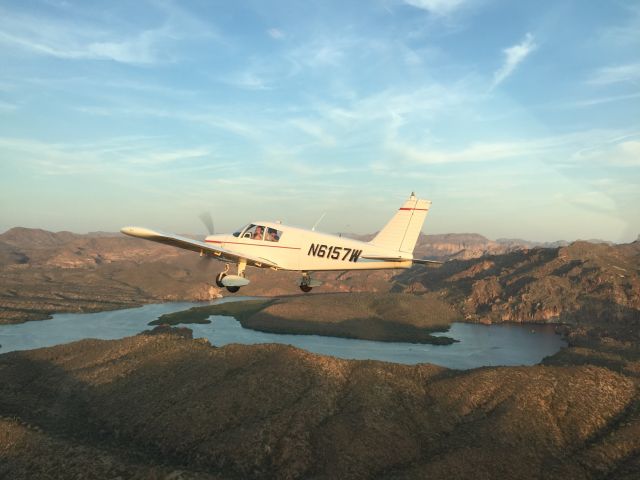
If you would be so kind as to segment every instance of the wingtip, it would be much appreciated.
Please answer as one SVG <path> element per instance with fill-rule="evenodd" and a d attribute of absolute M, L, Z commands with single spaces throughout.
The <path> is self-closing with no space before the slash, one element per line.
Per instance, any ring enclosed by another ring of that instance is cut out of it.
<path fill-rule="evenodd" d="M 120 232 L 127 235 L 135 237 L 143 238 L 147 238 L 154 235 L 159 233 L 143 227 L 128 226 L 121 228 Z"/>

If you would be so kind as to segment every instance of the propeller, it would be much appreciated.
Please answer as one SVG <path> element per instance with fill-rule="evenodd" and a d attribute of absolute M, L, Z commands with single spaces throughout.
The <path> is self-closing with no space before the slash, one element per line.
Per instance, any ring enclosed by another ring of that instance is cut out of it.
<path fill-rule="evenodd" d="M 210 211 L 206 211 L 199 215 L 199 218 L 205 226 L 209 234 L 211 235 L 215 234 L 215 232 L 213 220 Z"/>
<path fill-rule="evenodd" d="M 214 223 L 210 211 L 205 211 L 198 216 L 204 225 L 208 233 L 211 235 L 215 234 Z M 198 270 L 204 270 L 208 268 L 209 264 L 210 256 L 203 256 L 197 264 Z"/>

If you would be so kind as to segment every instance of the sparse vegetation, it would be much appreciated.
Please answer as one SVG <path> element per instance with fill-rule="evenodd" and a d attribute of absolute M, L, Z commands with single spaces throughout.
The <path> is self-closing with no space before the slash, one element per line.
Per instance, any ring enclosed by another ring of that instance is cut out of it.
<path fill-rule="evenodd" d="M 634 479 L 640 468 L 640 400 L 637 377 L 590 364 L 576 365 L 564 356 L 561 365 L 478 369 L 458 372 L 427 364 L 410 366 L 371 361 L 351 361 L 316 355 L 286 345 L 231 345 L 219 348 L 178 335 L 158 333 L 110 341 L 87 340 L 51 348 L 0 355 L 0 477 L 16 479 L 45 478 L 291 478 L 457 478 Z"/>
<path fill-rule="evenodd" d="M 257 300 L 250 300 L 227 302 L 218 304 L 195 307 L 182 311 L 162 315 L 157 319 L 149 323 L 149 325 L 172 325 L 198 323 L 203 324 L 212 323 L 208 318 L 213 315 L 231 316 L 239 320 L 246 318 L 274 303 L 276 299 L 259 299 Z"/>

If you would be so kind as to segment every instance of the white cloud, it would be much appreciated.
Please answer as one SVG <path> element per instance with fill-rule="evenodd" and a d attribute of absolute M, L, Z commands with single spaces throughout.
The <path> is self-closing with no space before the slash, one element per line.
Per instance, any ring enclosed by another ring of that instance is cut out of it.
<path fill-rule="evenodd" d="M 477 142 L 459 149 L 449 150 L 435 148 L 428 144 L 411 143 L 394 135 L 388 139 L 386 147 L 396 154 L 400 160 L 418 164 L 445 164 L 465 162 L 484 162 L 500 160 L 533 158 L 554 164 L 574 167 L 586 162 L 596 162 L 606 165 L 616 165 L 627 166 L 640 165 L 640 141 L 632 140 L 640 135 L 636 132 L 626 132 L 606 130 L 586 130 L 560 135 L 527 139 L 516 139 L 511 141 Z"/>
<path fill-rule="evenodd" d="M 627 11 L 621 17 L 622 23 L 601 28 L 599 37 L 607 47 L 612 48 L 629 47 L 636 48 L 640 47 L 640 36 L 637 34 L 640 29 L 640 5 L 634 5 L 632 1 L 619 4 Z"/>
<path fill-rule="evenodd" d="M 0 137 L 0 150 L 5 158 L 20 158 L 22 162 L 35 167 L 38 173 L 55 176 L 61 175 L 80 176 L 85 174 L 114 177 L 122 175 L 127 176 L 172 175 L 177 167 L 180 171 L 199 170 L 220 170 L 219 162 L 211 161 L 215 159 L 212 147 L 198 147 L 184 148 L 158 145 L 158 139 L 142 137 L 122 137 L 102 141 L 66 143 L 53 143 L 32 139 Z"/>
<path fill-rule="evenodd" d="M 235 87 L 250 90 L 267 90 L 271 88 L 266 82 L 264 78 L 261 78 L 255 71 L 247 70 L 231 76 L 223 80 L 223 81 Z"/>
<path fill-rule="evenodd" d="M 573 158 L 583 162 L 595 162 L 608 165 L 628 167 L 636 167 L 640 166 L 640 140 L 626 140 L 624 141 L 612 142 L 603 146 L 599 146 L 591 149 L 578 151 L 574 154 Z"/>
<path fill-rule="evenodd" d="M 593 73 L 588 82 L 593 85 L 606 85 L 627 82 L 635 83 L 640 82 L 640 63 L 634 63 L 625 65 L 611 66 L 602 68 Z"/>
<path fill-rule="evenodd" d="M 156 50 L 155 45 L 163 33 L 159 30 L 147 30 L 126 39 L 114 40 L 96 40 L 106 36 L 98 32 L 92 32 L 69 25 L 55 24 L 50 24 L 40 29 L 38 20 L 34 20 L 34 26 L 30 28 L 14 28 L 12 32 L 7 30 L 5 25 L 0 25 L 0 43 L 10 44 L 39 54 L 68 59 L 100 59 L 132 64 L 148 64 L 157 61 L 160 52 Z"/>
<path fill-rule="evenodd" d="M 447 15 L 466 4 L 469 0 L 404 0 L 404 3 L 436 15 Z"/>
<path fill-rule="evenodd" d="M 564 203 L 575 206 L 579 209 L 606 215 L 611 215 L 617 213 L 619 209 L 614 199 L 604 193 L 597 191 L 577 191 L 570 194 L 558 193 L 554 196 L 554 200 L 559 204 Z M 624 225 L 618 225 L 618 229 L 622 229 Z M 616 219 L 617 222 L 622 223 L 622 220 Z"/>
<path fill-rule="evenodd" d="M 514 45 L 503 50 L 505 57 L 504 63 L 494 74 L 494 78 L 492 88 L 496 87 L 512 74 L 521 62 L 532 52 L 537 48 L 533 36 L 529 33 L 527 33 L 523 41 L 518 44 Z"/>
<path fill-rule="evenodd" d="M 560 108 L 585 108 L 598 105 L 609 103 L 635 99 L 640 97 L 640 92 L 624 95 L 620 95 L 601 97 L 594 98 L 583 100 L 579 100 L 561 103 L 555 102 L 546 106 L 553 109 Z"/>
<path fill-rule="evenodd" d="M 389 144 L 390 149 L 401 156 L 405 160 L 416 163 L 423 164 L 444 164 L 464 162 L 480 162 L 500 160 L 510 158 L 518 157 L 532 153 L 530 149 L 531 144 L 528 142 L 512 142 L 476 143 L 460 150 L 452 151 L 446 151 L 427 148 L 422 148 L 410 145 L 398 141 L 394 141 Z"/>
<path fill-rule="evenodd" d="M 282 39 L 286 36 L 285 35 L 283 31 L 277 28 L 271 28 L 267 30 L 268 35 L 272 38 L 278 40 Z"/>
<path fill-rule="evenodd" d="M 106 60 L 129 64 L 150 64 L 171 58 L 171 44 L 188 37 L 201 36 L 211 36 L 212 32 L 205 25 L 174 7 L 166 8 L 161 8 L 166 18 L 159 27 L 130 31 L 118 31 L 100 22 L 100 14 L 96 12 L 95 22 L 91 23 L 44 16 L 20 14 L 0 9 L 0 45 L 4 44 L 42 55 L 46 55 L 66 59 L 83 59 Z"/>
<path fill-rule="evenodd" d="M 334 137 L 326 132 L 321 126 L 317 124 L 304 119 L 293 119 L 290 123 L 297 128 L 303 132 L 320 141 L 321 144 L 325 146 L 336 146 L 336 141 Z"/>
<path fill-rule="evenodd" d="M 366 46 L 366 52 L 370 54 L 378 50 L 380 43 L 374 40 L 364 39 L 360 37 L 345 35 L 341 36 L 333 34 L 322 36 L 315 38 L 311 41 L 301 44 L 288 53 L 287 58 L 294 66 L 293 74 L 301 71 L 303 67 L 314 69 L 328 67 L 333 67 L 344 64 L 345 59 L 349 59 L 352 53 L 358 51 L 362 53 Z"/>

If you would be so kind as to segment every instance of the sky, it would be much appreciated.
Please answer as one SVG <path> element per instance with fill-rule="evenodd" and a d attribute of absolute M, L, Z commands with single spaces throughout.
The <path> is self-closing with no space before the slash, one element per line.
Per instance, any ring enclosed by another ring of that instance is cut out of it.
<path fill-rule="evenodd" d="M 634 241 L 640 233 L 640 1 L 544 0 L 533 2 L 491 0 L 245 1 L 85 1 L 44 0 L 0 2 L 0 231 L 19 226 L 80 232 L 115 231 L 126 225 L 146 226 L 170 232 L 205 233 L 198 215 L 210 210 L 218 234 L 255 220 L 275 220 L 310 228 L 324 214 L 319 231 L 369 233 L 381 228 L 412 191 L 434 202 L 423 229 L 424 233 L 476 232 L 493 239 L 505 237 L 547 241 L 597 238 L 619 242 Z"/>

